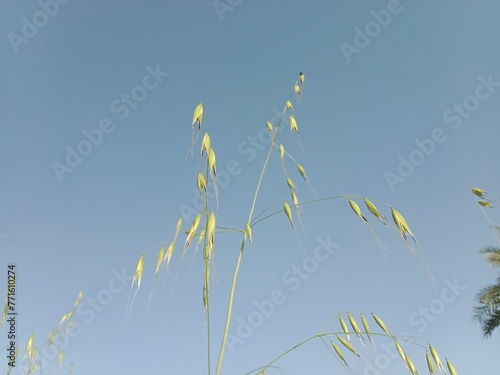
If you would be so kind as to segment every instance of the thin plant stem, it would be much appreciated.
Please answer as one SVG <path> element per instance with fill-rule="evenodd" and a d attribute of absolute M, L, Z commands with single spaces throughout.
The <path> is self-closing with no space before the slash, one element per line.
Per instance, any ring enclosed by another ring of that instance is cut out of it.
<path fill-rule="evenodd" d="M 242 241 L 234 273 L 233 278 L 228 305 L 228 307 L 220 352 L 216 371 L 216 375 L 220 375 L 226 344 L 232 312 L 232 308 L 234 297 L 235 289 L 244 248 L 246 240 L 246 234 L 245 234 Z M 274 142 L 278 131 L 275 129 L 272 135 L 271 144 L 261 171 L 254 195 L 249 215 L 248 222 L 249 224 L 251 222 L 257 199 L 260 189 L 264 174 L 274 147 Z M 285 108 L 282 113 L 277 128 L 280 125 L 285 112 Z"/>
<path fill-rule="evenodd" d="M 233 302 L 236 285 L 238 275 L 245 243 L 245 237 L 243 238 L 234 272 L 230 294 L 227 313 L 222 343 L 219 355 L 218 363 L 217 364 L 216 375 L 219 375 L 221 370 L 224 355 L 229 328 L 232 311 Z"/>

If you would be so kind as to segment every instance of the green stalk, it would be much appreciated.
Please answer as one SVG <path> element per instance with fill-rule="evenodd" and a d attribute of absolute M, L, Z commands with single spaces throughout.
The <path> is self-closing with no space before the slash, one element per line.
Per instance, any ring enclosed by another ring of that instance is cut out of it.
<path fill-rule="evenodd" d="M 232 309 L 236 284 L 246 239 L 246 235 L 244 235 L 240 249 L 234 273 L 233 278 L 228 305 L 228 307 L 220 352 L 216 371 L 216 375 L 220 375 L 226 344 L 232 313 Z M 258 196 L 265 171 L 267 167 L 274 145 L 275 138 L 277 133 L 275 128 L 272 138 L 270 147 L 263 166 L 261 172 L 254 195 L 248 219 L 248 223 L 250 223 L 252 218 Z M 285 108 L 277 126 L 278 127 L 284 114 Z"/>

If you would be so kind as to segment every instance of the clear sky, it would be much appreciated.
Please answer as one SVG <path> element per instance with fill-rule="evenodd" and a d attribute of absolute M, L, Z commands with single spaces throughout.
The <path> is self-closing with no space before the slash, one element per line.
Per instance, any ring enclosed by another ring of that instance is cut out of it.
<path fill-rule="evenodd" d="M 266 120 L 275 124 L 286 100 L 292 98 L 304 152 L 286 127 L 277 140 L 305 168 L 319 198 L 349 194 L 389 203 L 403 213 L 418 241 L 418 249 L 434 275 L 437 288 L 394 231 L 384 228 L 357 199 L 387 251 L 386 260 L 368 228 L 354 214 L 345 199 L 324 201 L 302 208 L 303 231 L 295 211 L 296 238 L 283 212 L 253 227 L 253 246 L 246 248 L 240 271 L 223 374 L 245 374 L 317 332 L 339 331 L 338 313 L 377 313 L 395 334 L 408 334 L 420 345 L 430 341 L 442 356 L 450 359 L 460 374 L 498 375 L 499 331 L 486 341 L 471 319 L 476 293 L 484 286 L 495 281 L 497 274 L 477 253 L 483 247 L 496 241 L 469 188 L 477 186 L 499 195 L 500 125 L 500 4 L 496 1 L 333 1 L 305 2 L 224 0 L 146 1 L 43 0 L 0 3 L 0 131 L 0 292 L 6 293 L 7 265 L 16 264 L 17 333 L 21 356 L 32 331 L 40 353 L 49 333 L 69 310 L 81 289 L 84 294 L 74 318 L 76 334 L 63 344 L 65 357 L 59 374 L 67 374 L 73 361 L 73 374 L 206 374 L 206 326 L 202 302 L 202 253 L 191 248 L 181 263 L 179 254 L 196 207 L 197 144 L 194 157 L 185 157 L 191 142 L 191 114 L 201 100 L 205 106 L 202 128 L 210 133 L 220 180 L 217 225 L 243 228 L 268 145 Z M 242 235 L 219 231 L 216 237 L 211 295 L 212 371 L 217 359 L 231 280 Z M 285 375 L 344 373 L 342 367 L 322 341 L 313 341 L 276 363 Z M 270 205 L 276 210 L 290 197 L 277 153 L 273 153 L 256 207 L 257 214 Z M 171 242 L 178 218 L 185 214 L 184 224 L 165 282 L 163 270 L 147 309 L 157 254 L 162 244 Z M 382 338 L 373 357 L 384 374 L 402 374 L 405 369 Z M 131 277 L 141 253 L 145 256 L 144 277 L 127 322 L 123 327 Z M 285 164 L 302 202 L 316 198 L 299 176 L 291 159 Z M 421 372 L 426 373 L 425 351 L 416 345 L 404 346 Z M 0 368 L 7 368 L 7 328 L 0 330 Z M 377 373 L 345 352 L 355 374 Z M 300 100 L 292 93 L 300 71 L 306 76 Z M 43 368 L 43 373 L 56 373 L 55 360 Z M 390 217 L 389 207 L 378 204 L 384 215 Z M 257 306 L 268 306 L 265 317 Z"/>

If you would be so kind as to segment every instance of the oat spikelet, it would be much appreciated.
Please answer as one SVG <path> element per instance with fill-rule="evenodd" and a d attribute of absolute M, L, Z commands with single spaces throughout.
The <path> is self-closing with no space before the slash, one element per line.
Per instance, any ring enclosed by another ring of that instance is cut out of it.
<path fill-rule="evenodd" d="M 166 261 L 167 269 L 169 264 L 174 250 L 175 244 L 175 243 L 176 242 L 172 241 L 166 251 L 164 257 L 164 261 Z"/>
<path fill-rule="evenodd" d="M 299 95 L 300 96 L 302 94 L 301 89 L 299 85 L 295 85 L 294 88 L 295 93 Z"/>
<path fill-rule="evenodd" d="M 394 341 L 397 351 L 406 367 L 409 369 L 409 363 L 408 361 L 409 359 L 398 342 L 395 339 Z"/>
<path fill-rule="evenodd" d="M 64 353 L 62 350 L 60 353 L 59 351 L 58 360 L 58 366 L 61 367 L 62 365 L 62 363 L 64 359 Z"/>
<path fill-rule="evenodd" d="M 174 241 L 176 240 L 179 232 L 182 226 L 183 221 L 182 216 L 180 219 L 179 217 L 177 224 L 176 223 L 176 228 L 174 236 Z"/>
<path fill-rule="evenodd" d="M 133 278 L 130 289 L 127 304 L 127 308 L 125 312 L 125 320 L 124 320 L 122 328 L 124 326 L 128 319 L 128 314 L 131 310 L 133 306 L 136 296 L 140 288 L 144 266 L 144 254 L 141 254 L 141 257 L 139 258 Z M 130 305 L 130 308 L 128 308 L 130 299 L 130 295 L 136 281 L 137 281 L 137 289 L 136 289 Z"/>
<path fill-rule="evenodd" d="M 427 364 L 430 375 L 436 375 L 436 373 L 433 359 L 432 358 L 430 353 L 426 350 L 426 356 Z"/>
<path fill-rule="evenodd" d="M 154 276 L 153 283 L 149 297 L 148 302 L 148 307 L 151 300 L 152 295 L 156 282 L 159 271 L 163 262 L 165 258 L 165 248 L 166 247 L 162 246 L 158 253 L 157 258 L 156 266 Z"/>
<path fill-rule="evenodd" d="M 382 215 L 377 208 L 371 201 L 366 198 L 364 198 L 364 201 L 366 206 L 370 212 L 371 213 L 380 221 L 385 225 L 387 225 L 387 218 Z"/>
<path fill-rule="evenodd" d="M 216 218 L 214 212 L 212 211 L 209 216 L 207 226 L 206 232 L 207 238 L 207 253 L 208 259 L 207 259 L 209 262 L 212 254 L 215 236 L 216 226 Z"/>
<path fill-rule="evenodd" d="M 292 134 L 299 134 L 298 126 L 295 118 L 293 117 L 295 116 L 290 115 L 289 119 L 290 129 Z"/>
<path fill-rule="evenodd" d="M 28 356 L 28 360 L 31 364 L 32 363 L 35 357 L 36 349 L 35 351 L 34 344 L 34 333 L 32 333 L 29 338 L 27 344 L 26 343 L 25 353 L 24 357 Z"/>
<path fill-rule="evenodd" d="M 6 301 L 6 302 L 3 309 L 2 316 L 0 322 L 0 327 L 2 327 L 5 321 L 8 311 L 8 306 L 9 308 L 8 301 Z"/>
<path fill-rule="evenodd" d="M 406 357 L 406 361 L 409 369 L 412 375 L 418 375 L 418 373 L 411 359 L 407 356 Z"/>
<path fill-rule="evenodd" d="M 216 174 L 216 157 L 213 148 L 210 148 L 208 152 L 208 159 L 207 157 L 209 169 L 212 176 L 215 176 Z"/>
<path fill-rule="evenodd" d="M 483 198 L 483 197 L 486 192 L 485 190 L 478 188 L 471 188 L 472 193 L 481 198 Z"/>
<path fill-rule="evenodd" d="M 300 174 L 305 181 L 307 181 L 308 180 L 306 172 L 303 166 L 299 164 L 297 164 L 297 168 Z"/>
<path fill-rule="evenodd" d="M 251 245 L 252 243 L 252 231 L 251 227 L 249 223 L 247 223 L 245 227 L 245 234 L 248 238 L 250 242 Z"/>
<path fill-rule="evenodd" d="M 290 179 L 292 178 L 286 177 L 287 184 L 290 190 L 292 191 L 296 191 L 295 185 L 294 184 L 292 180 Z"/>
<path fill-rule="evenodd" d="M 343 315 L 339 315 L 339 319 L 340 325 L 342 329 L 349 341 L 350 341 L 349 331 L 347 327 L 346 323 L 342 316 Z"/>
<path fill-rule="evenodd" d="M 201 172 L 199 172 L 197 180 L 197 186 L 200 196 L 202 193 L 202 191 L 206 191 L 207 189 L 207 182 L 205 177 L 203 173 Z"/>
<path fill-rule="evenodd" d="M 202 128 L 201 127 L 202 120 L 203 114 L 203 106 L 202 102 L 200 102 L 195 109 L 193 114 L 192 127 L 194 127 L 194 123 L 198 123 L 198 129 Z"/>
<path fill-rule="evenodd" d="M 288 100 L 287 102 L 286 100 L 286 104 L 285 102 L 287 108 L 292 111 L 294 110 L 292 103 Z"/>
<path fill-rule="evenodd" d="M 79 304 L 83 295 L 83 291 L 80 291 L 75 302 L 74 303 L 74 308 L 76 308 Z"/>
<path fill-rule="evenodd" d="M 332 345 L 337 355 L 345 365 L 345 366 L 349 367 L 345 358 L 339 347 L 334 343 L 332 341 Z"/>
<path fill-rule="evenodd" d="M 376 314 L 372 313 L 372 315 L 375 321 L 384 332 L 391 337 L 393 337 L 389 330 L 387 328 L 384 323 Z"/>
<path fill-rule="evenodd" d="M 279 148 L 280 156 L 282 161 L 284 161 L 285 152 L 284 147 L 281 143 L 279 146 Z"/>
<path fill-rule="evenodd" d="M 211 140 L 210 142 L 210 137 L 208 133 L 205 133 L 202 139 L 201 146 L 201 154 L 202 156 L 204 152 L 208 152 L 208 151 L 210 148 Z"/>
<path fill-rule="evenodd" d="M 187 250 L 191 242 L 195 235 L 197 229 L 199 225 L 201 218 L 201 213 L 199 213 L 195 218 L 192 223 L 191 228 L 189 229 L 187 237 L 185 242 L 184 249 L 182 255 L 183 256 Z"/>
<path fill-rule="evenodd" d="M 411 231 L 409 227 L 409 226 L 404 218 L 396 209 L 392 208 L 391 207 L 391 212 L 394 222 L 402 237 L 405 243 L 408 244 L 407 237 L 408 234 L 412 237 L 415 243 L 417 242 L 415 237 Z"/>
<path fill-rule="evenodd" d="M 450 374 L 451 375 L 458 375 L 458 373 L 454 367 L 448 359 L 446 359 L 447 366 L 449 370 Z"/>
<path fill-rule="evenodd" d="M 298 210 L 300 209 L 299 205 L 299 201 L 297 196 L 295 192 L 293 191 L 291 191 L 291 197 L 295 207 L 296 207 L 297 211 Z"/>
<path fill-rule="evenodd" d="M 437 352 L 431 344 L 429 342 L 429 349 L 432 356 L 439 369 L 445 373 L 446 372 L 443 365 Z"/>
<path fill-rule="evenodd" d="M 303 85 L 305 80 L 305 77 L 303 73 L 301 72 L 300 71 L 299 78 L 300 84 Z"/>
<path fill-rule="evenodd" d="M 366 222 L 367 222 L 367 220 L 363 215 L 357 203 L 351 199 L 348 198 L 348 201 L 351 208 L 355 213 L 356 215 Z"/>
<path fill-rule="evenodd" d="M 273 131 L 273 127 L 272 124 L 268 121 L 267 120 L 266 125 L 268 130 L 272 135 Z"/>
<path fill-rule="evenodd" d="M 294 231 L 295 231 L 295 228 L 293 223 L 291 210 L 289 204 L 285 201 L 283 201 L 283 208 L 286 215 Z"/>
<path fill-rule="evenodd" d="M 352 352 L 355 355 L 359 358 L 362 358 L 360 354 L 356 351 L 350 342 L 344 339 L 344 338 L 337 335 L 336 334 L 337 339 L 342 343 L 342 345 Z"/>
<path fill-rule="evenodd" d="M 483 201 L 478 201 L 478 204 L 484 207 L 487 207 L 492 208 L 491 204 L 489 203 L 491 202 Z"/>
<path fill-rule="evenodd" d="M 365 331 L 370 342 L 371 340 L 372 342 L 371 337 L 371 331 L 367 320 L 363 314 L 360 314 L 361 318 L 361 321 Z"/>
<path fill-rule="evenodd" d="M 142 280 L 142 276 L 144 268 L 144 255 L 141 255 L 141 256 L 137 264 L 132 283 L 132 287 L 137 279 L 137 289 L 136 293 L 140 288 L 141 280 Z"/>
<path fill-rule="evenodd" d="M 348 318 L 348 319 L 353 330 L 357 336 L 362 342 L 363 340 L 361 333 L 361 330 L 360 330 L 358 325 L 353 316 L 348 312 L 347 314 Z"/>

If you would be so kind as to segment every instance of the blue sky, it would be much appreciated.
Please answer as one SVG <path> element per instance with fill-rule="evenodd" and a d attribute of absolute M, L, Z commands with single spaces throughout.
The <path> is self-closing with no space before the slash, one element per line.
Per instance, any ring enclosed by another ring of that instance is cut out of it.
<path fill-rule="evenodd" d="M 469 188 L 477 186 L 499 195 L 498 179 L 500 98 L 500 5 L 496 2 L 337 1 L 333 2 L 197 1 L 87 2 L 53 1 L 1 2 L 0 175 L 0 273 L 6 281 L 7 265 L 16 264 L 19 314 L 16 329 L 21 354 L 32 331 L 41 352 L 46 338 L 83 289 L 82 303 L 74 318 L 77 334 L 64 344 L 65 359 L 58 373 L 68 373 L 72 361 L 75 374 L 206 374 L 206 328 L 202 303 L 203 267 L 200 250 L 192 262 L 193 248 L 180 263 L 183 232 L 164 284 L 162 275 L 147 309 L 158 249 L 172 240 L 178 218 L 194 205 L 198 157 L 185 157 L 191 141 L 191 121 L 194 108 L 202 100 L 204 107 L 203 129 L 209 132 L 216 155 L 220 181 L 217 225 L 243 228 L 269 142 L 263 130 L 267 120 L 275 124 L 286 100 L 292 97 L 304 152 L 286 128 L 277 139 L 304 166 L 319 198 L 348 194 L 389 203 L 404 215 L 418 239 L 418 249 L 433 272 L 437 288 L 395 233 L 369 218 L 388 255 L 385 259 L 369 229 L 353 214 L 345 198 L 305 206 L 302 213 L 303 231 L 294 212 L 298 236 L 294 235 L 284 214 L 275 215 L 253 228 L 253 246 L 245 250 L 238 282 L 230 332 L 235 338 L 265 300 L 274 300 L 272 311 L 243 339 L 226 351 L 223 374 L 245 374 L 319 331 L 339 331 L 338 313 L 377 313 L 395 333 L 406 333 L 424 346 L 429 342 L 463 374 L 495 374 L 498 332 L 486 341 L 470 319 L 477 291 L 498 276 L 477 253 L 480 248 L 496 241 Z M 218 354 L 231 278 L 242 236 L 221 231 L 217 232 L 211 295 L 212 368 Z M 332 353 L 319 341 L 314 341 L 277 362 L 284 374 L 344 372 Z M 271 157 L 255 212 L 290 199 L 277 150 Z M 131 277 L 141 253 L 145 256 L 144 278 L 127 323 L 123 328 Z M 375 355 L 383 374 L 398 374 L 405 370 L 381 339 Z M 302 202 L 315 199 L 289 158 L 286 165 Z M 414 345 L 405 348 L 421 372 L 425 373 L 425 351 Z M 374 374 L 366 364 L 345 353 L 354 373 Z M 300 100 L 291 93 L 301 70 L 306 79 Z M 0 332 L 0 347 L 7 346 L 6 325 Z M 0 368 L 7 366 L 4 348 Z M 53 362 L 43 370 L 57 372 Z M 296 268 L 311 270 L 299 277 Z M 191 224 L 186 214 L 183 231 Z"/>

